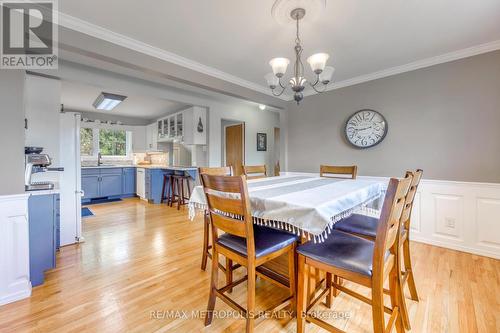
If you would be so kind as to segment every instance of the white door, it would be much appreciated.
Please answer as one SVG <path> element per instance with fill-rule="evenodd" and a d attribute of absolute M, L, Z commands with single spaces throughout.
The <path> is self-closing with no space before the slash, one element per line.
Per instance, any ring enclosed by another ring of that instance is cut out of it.
<path fill-rule="evenodd" d="M 61 246 L 71 244 L 82 241 L 81 212 L 81 199 L 82 195 L 81 184 L 80 138 L 80 130 L 81 114 L 68 112 L 60 114 L 60 154 L 61 166 L 64 167 L 60 180 L 60 238 Z"/>

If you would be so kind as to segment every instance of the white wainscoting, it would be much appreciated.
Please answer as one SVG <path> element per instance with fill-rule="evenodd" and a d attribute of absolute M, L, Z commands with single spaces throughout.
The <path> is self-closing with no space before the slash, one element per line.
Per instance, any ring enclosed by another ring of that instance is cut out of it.
<path fill-rule="evenodd" d="M 461 182 L 430 180 L 423 179 L 419 188 L 413 212 L 411 225 L 412 231 L 411 236 L 412 240 L 457 250 L 500 259 L 500 184 Z"/>
<path fill-rule="evenodd" d="M 31 287 L 29 271 L 29 236 L 28 213 L 28 195 L 24 194 L 19 195 L 5 196 L 0 196 L 0 305 L 16 301 L 31 296 Z"/>
<path fill-rule="evenodd" d="M 500 259 L 500 184 L 492 183 L 479 183 L 422 179 L 416 195 L 412 214 L 411 227 L 412 231 L 410 235 L 411 240 L 461 251 Z M 387 177 L 375 177 L 357 176 L 361 178 L 388 181 Z M 283 174 L 300 174 L 319 175 L 311 173 L 288 172 Z"/>

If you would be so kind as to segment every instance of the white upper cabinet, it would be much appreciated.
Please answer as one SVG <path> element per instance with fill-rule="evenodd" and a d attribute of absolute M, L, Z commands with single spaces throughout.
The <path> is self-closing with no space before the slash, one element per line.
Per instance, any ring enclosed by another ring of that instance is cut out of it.
<path fill-rule="evenodd" d="M 155 134 L 156 142 L 161 142 L 174 141 L 190 145 L 206 145 L 206 125 L 207 113 L 205 108 L 199 107 L 192 107 L 177 113 L 172 114 L 158 120 L 154 125 L 156 132 Z"/>

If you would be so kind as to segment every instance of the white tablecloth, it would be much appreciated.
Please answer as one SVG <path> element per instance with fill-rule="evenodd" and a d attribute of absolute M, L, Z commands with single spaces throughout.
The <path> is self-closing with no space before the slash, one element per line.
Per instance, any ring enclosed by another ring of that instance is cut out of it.
<path fill-rule="evenodd" d="M 380 181 L 358 179 L 354 180 L 348 179 L 338 179 L 314 177 L 301 175 L 291 175 L 287 176 L 272 177 L 248 181 L 248 187 L 252 213 L 255 224 L 264 225 L 292 232 L 309 238 L 321 243 L 330 234 L 333 224 L 381 196 L 385 191 L 387 184 Z M 193 189 L 189 204 L 190 218 L 194 219 L 196 211 L 203 211 L 208 208 L 202 186 L 198 186 Z"/>

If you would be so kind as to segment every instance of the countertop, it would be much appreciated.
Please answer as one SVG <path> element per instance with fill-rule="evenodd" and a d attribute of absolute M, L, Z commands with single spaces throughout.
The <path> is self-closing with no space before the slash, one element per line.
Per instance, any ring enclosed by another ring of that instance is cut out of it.
<path fill-rule="evenodd" d="M 178 171 L 190 171 L 199 169 L 196 167 L 194 167 L 174 166 L 162 165 L 103 165 L 99 166 L 92 166 L 82 167 L 82 169 L 92 169 L 113 168 L 134 168 L 155 169 L 164 169 Z"/>
<path fill-rule="evenodd" d="M 51 190 L 47 190 L 29 191 L 25 191 L 25 193 L 33 196 L 44 195 L 49 195 L 58 194 L 60 193 L 60 189 L 59 188 L 55 188 Z"/>

